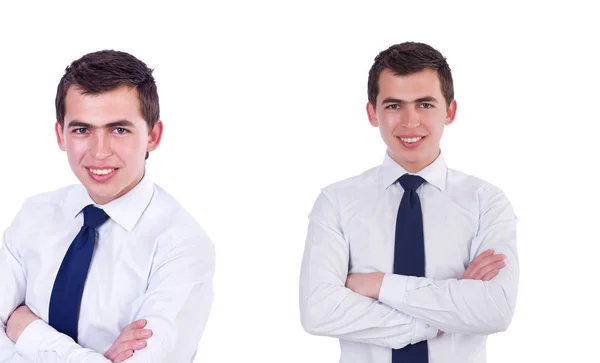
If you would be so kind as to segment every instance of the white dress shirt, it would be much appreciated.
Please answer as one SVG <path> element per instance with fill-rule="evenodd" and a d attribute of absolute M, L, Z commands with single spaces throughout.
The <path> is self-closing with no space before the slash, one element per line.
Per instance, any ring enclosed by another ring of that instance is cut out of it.
<path fill-rule="evenodd" d="M 448 168 L 441 154 L 433 163 L 416 174 L 427 180 L 417 191 L 422 205 L 426 269 L 425 277 L 412 277 L 393 274 L 396 217 L 403 193 L 397 179 L 407 172 L 386 154 L 383 164 L 359 175 L 331 185 L 322 190 L 309 216 L 308 232 L 300 279 L 300 308 L 303 327 L 309 333 L 340 338 L 341 363 L 391 363 L 391 349 L 428 339 L 429 363 L 482 363 L 486 361 L 485 345 L 488 334 L 505 330 L 511 321 L 515 307 L 519 273 L 516 243 L 516 217 L 508 200 L 498 188 L 482 180 Z M 491 281 L 459 280 L 472 259 L 488 248 L 504 254 L 506 265 Z M 344 287 L 349 273 L 385 272 L 378 301 L 362 296 Z M 445 333 L 437 334 L 439 328 Z"/>
<path fill-rule="evenodd" d="M 102 355 L 111 346 L 125 326 L 138 319 L 147 319 L 147 328 L 153 331 L 146 348 L 138 351 L 126 362 L 191 362 L 196 353 L 213 301 L 213 289 L 212 282 L 215 260 L 213 244 L 201 226 L 165 191 L 152 183 L 147 175 L 129 193 L 101 207 L 111 219 L 98 228 L 98 238 L 83 294 L 78 324 L 78 345 L 68 336 L 58 332 L 47 324 L 50 298 L 55 278 L 66 251 L 83 224 L 83 207 L 94 203 L 82 185 L 74 185 L 27 199 L 5 234 L 0 254 L 0 321 L 0 362 L 75 362 L 80 363 L 111 362 Z M 41 319 L 30 324 L 14 345 L 6 335 L 5 326 L 10 313 L 23 302 Z"/>

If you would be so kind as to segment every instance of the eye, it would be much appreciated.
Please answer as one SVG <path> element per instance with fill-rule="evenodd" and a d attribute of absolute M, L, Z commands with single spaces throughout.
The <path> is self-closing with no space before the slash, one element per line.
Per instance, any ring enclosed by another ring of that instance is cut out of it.
<path fill-rule="evenodd" d="M 395 110 L 400 108 L 400 105 L 398 104 L 391 104 L 389 105 L 384 108 L 389 109 Z"/>
<path fill-rule="evenodd" d="M 432 104 L 428 103 L 423 103 L 422 102 L 421 107 L 425 109 L 434 108 L 434 106 Z"/>
<path fill-rule="evenodd" d="M 118 127 L 113 130 L 118 134 L 125 134 L 129 132 L 129 131 L 124 128 L 120 127 Z"/>
<path fill-rule="evenodd" d="M 73 129 L 72 132 L 76 134 L 85 134 L 87 132 L 87 128 L 75 128 L 77 129 Z"/>

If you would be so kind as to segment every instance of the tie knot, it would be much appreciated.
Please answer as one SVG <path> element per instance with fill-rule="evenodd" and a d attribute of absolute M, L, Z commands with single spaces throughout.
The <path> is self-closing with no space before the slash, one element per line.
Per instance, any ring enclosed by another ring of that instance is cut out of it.
<path fill-rule="evenodd" d="M 84 226 L 92 228 L 97 228 L 107 221 L 109 217 L 104 210 L 96 207 L 92 205 L 88 205 L 83 209 L 84 217 Z"/>
<path fill-rule="evenodd" d="M 421 177 L 416 175 L 404 174 L 399 179 L 399 181 L 404 190 L 416 190 L 425 180 Z"/>

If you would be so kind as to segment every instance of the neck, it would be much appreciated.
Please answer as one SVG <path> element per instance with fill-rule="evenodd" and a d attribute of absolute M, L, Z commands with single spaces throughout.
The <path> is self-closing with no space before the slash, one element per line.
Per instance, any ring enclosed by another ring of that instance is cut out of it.
<path fill-rule="evenodd" d="M 409 162 L 405 162 L 396 158 L 391 154 L 389 150 L 387 151 L 389 156 L 399 165 L 403 168 L 408 172 L 413 174 L 417 173 L 432 164 L 439 156 L 441 152 L 441 149 L 438 149 L 437 153 L 432 156 L 425 159 L 414 162 L 413 163 Z"/>

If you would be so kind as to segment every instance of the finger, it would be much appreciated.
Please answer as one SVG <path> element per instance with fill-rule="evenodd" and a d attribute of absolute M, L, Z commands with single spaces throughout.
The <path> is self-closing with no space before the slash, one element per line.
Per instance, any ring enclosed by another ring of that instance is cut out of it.
<path fill-rule="evenodd" d="M 496 254 L 494 255 L 486 256 L 482 258 L 475 261 L 475 260 L 471 263 L 475 269 L 478 269 L 484 266 L 488 265 L 504 260 L 504 255 L 502 254 Z"/>
<path fill-rule="evenodd" d="M 120 343 L 127 341 L 134 340 L 147 339 L 151 337 L 153 332 L 149 329 L 135 329 L 137 330 L 124 331 L 118 338 L 115 342 L 115 343 L 119 342 Z"/>
<path fill-rule="evenodd" d="M 132 351 L 139 350 L 144 348 L 148 345 L 147 344 L 146 340 L 131 340 L 115 345 L 113 356 L 118 356 L 127 351 L 132 350 Z"/>
<path fill-rule="evenodd" d="M 463 276 L 462 279 L 481 279 L 485 273 L 489 272 L 490 269 L 495 268 L 501 268 L 505 266 L 504 259 L 504 255 L 498 254 L 499 255 L 487 256 L 483 260 L 476 261 L 474 260 L 468 267 Z"/>
<path fill-rule="evenodd" d="M 475 257 L 472 261 L 471 263 L 475 262 L 490 256 L 494 255 L 494 250 L 490 249 L 488 249 Z"/>
<path fill-rule="evenodd" d="M 493 263 L 499 261 L 501 261 L 505 259 L 505 255 L 503 254 L 495 254 L 491 256 L 487 256 L 480 261 L 484 264 L 488 264 Z"/>
<path fill-rule="evenodd" d="M 495 251 L 493 249 L 490 249 L 486 250 L 477 256 L 477 258 L 481 257 L 485 257 L 488 256 L 493 255 Z"/>
<path fill-rule="evenodd" d="M 140 319 L 133 322 L 125 327 L 122 332 L 138 329 L 141 329 L 145 327 L 147 323 L 148 322 L 144 319 Z"/>
<path fill-rule="evenodd" d="M 121 335 L 113 344 L 107 353 L 112 354 L 110 355 L 115 356 L 127 350 L 138 350 L 143 348 L 147 345 L 146 340 L 152 336 L 152 331 L 145 329 L 141 330 L 139 329 L 137 330 L 131 331 L 123 333 Z"/>
<path fill-rule="evenodd" d="M 499 272 L 499 270 L 498 269 L 494 269 L 490 271 L 482 277 L 481 281 L 488 281 L 495 277 Z"/>
<path fill-rule="evenodd" d="M 131 357 L 133 354 L 133 350 L 128 350 L 124 352 L 123 352 L 113 359 L 111 359 L 113 363 L 120 363 Z"/>
<path fill-rule="evenodd" d="M 480 265 L 488 258 L 492 256 L 494 256 L 494 250 L 488 249 L 490 250 L 487 250 L 482 253 L 474 258 L 469 264 L 469 266 L 473 265 L 475 266 Z"/>
<path fill-rule="evenodd" d="M 483 266 L 477 270 L 474 274 L 474 278 L 480 280 L 489 272 L 493 270 L 499 270 L 505 266 L 505 262 L 503 261 L 497 261 L 497 262 Z"/>

